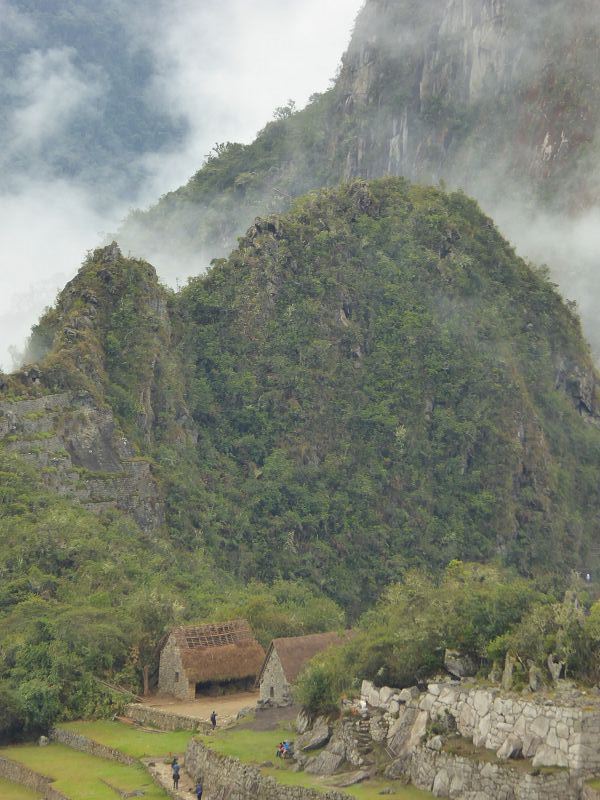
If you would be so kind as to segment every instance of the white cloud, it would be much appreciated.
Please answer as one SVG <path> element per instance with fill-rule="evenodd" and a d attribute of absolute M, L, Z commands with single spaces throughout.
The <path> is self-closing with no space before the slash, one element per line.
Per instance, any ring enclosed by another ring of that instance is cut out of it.
<path fill-rule="evenodd" d="M 256 0 L 252 3 L 242 0 L 210 0 L 200 3 L 195 0 L 163 0 L 162 13 L 154 20 L 134 18 L 136 27 L 155 51 L 157 74 L 148 99 L 173 115 L 185 118 L 190 126 L 190 135 L 184 149 L 169 156 L 148 154 L 144 160 L 155 178 L 148 186 L 151 199 L 184 182 L 198 167 L 215 142 L 230 141 L 249 142 L 271 118 L 275 108 L 293 98 L 301 108 L 313 93 L 327 89 L 350 39 L 351 26 L 364 0 L 330 0 L 326 5 L 320 0 Z"/>
<path fill-rule="evenodd" d="M 75 117 L 84 107 L 88 112 L 102 92 L 100 84 L 86 76 L 72 63 L 76 52 L 70 48 L 57 48 L 44 51 L 32 50 L 20 60 L 15 78 L 9 82 L 8 93 L 15 108 L 7 124 L 8 148 L 4 153 L 4 158 L 10 158 L 15 151 L 28 153 L 29 157 L 34 157 L 38 148 L 46 142 L 62 134 L 69 126 Z"/>
<path fill-rule="evenodd" d="M 123 24 L 129 25 L 133 47 L 149 47 L 155 58 L 156 79 L 147 96 L 148 103 L 188 121 L 189 135 L 183 148 L 170 154 L 145 153 L 140 160 L 150 176 L 137 197 L 130 197 L 130 205 L 148 205 L 169 189 L 176 188 L 200 167 L 205 155 L 216 141 L 249 141 L 270 118 L 274 109 L 292 97 L 302 106 L 312 93 L 326 89 L 349 40 L 351 27 L 363 0 L 253 0 L 156 0 L 156 5 L 123 0 Z M 106 185 L 95 192 L 50 171 L 43 157 L 44 145 L 68 136 L 68 128 L 81 112 L 91 113 L 105 88 L 97 73 L 77 67 L 74 51 L 60 46 L 48 49 L 35 49 L 35 25 L 5 0 L 0 0 L 0 36 L 29 37 L 32 48 L 19 66 L 17 80 L 7 88 L 18 97 L 19 107 L 5 126 L 5 146 L 0 154 L 1 184 L 6 187 L 0 195 L 0 365 L 10 368 L 9 345 L 21 347 L 28 331 L 61 286 L 75 273 L 86 251 L 99 244 L 101 231 L 114 230 L 127 209 L 116 204 L 109 212 L 99 208 L 97 197 L 106 193 Z"/>
<path fill-rule="evenodd" d="M 0 195 L 0 364 L 6 370 L 12 367 L 11 348 L 21 350 L 31 327 L 45 307 L 53 303 L 57 293 L 74 274 L 88 249 L 98 240 L 106 220 L 94 210 L 87 192 L 67 182 L 59 180 L 39 182 L 26 178 L 8 195 Z"/>

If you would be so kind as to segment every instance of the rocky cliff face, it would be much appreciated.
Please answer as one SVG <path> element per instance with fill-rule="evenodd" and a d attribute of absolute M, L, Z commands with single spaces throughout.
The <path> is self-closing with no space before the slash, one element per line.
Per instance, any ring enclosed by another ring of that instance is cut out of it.
<path fill-rule="evenodd" d="M 515 0 L 453 0 L 417 3 L 369 0 L 362 13 L 337 86 L 338 114 L 359 123 L 349 147 L 339 136 L 335 148 L 346 147 L 345 176 L 402 174 L 426 183 L 445 178 L 492 203 L 500 180 L 503 186 L 560 208 L 577 208 L 598 198 L 594 177 L 579 171 L 597 145 L 598 102 L 600 87 L 598 20 L 590 1 L 579 0 L 567 9 L 562 3 Z M 585 178 L 577 185 L 567 182 L 573 171 Z M 560 181 L 561 192 L 554 193 Z"/>
<path fill-rule="evenodd" d="M 59 394 L 47 394 L 37 397 L 0 403 L 0 446 L 19 455 L 38 469 L 45 485 L 57 493 L 74 499 L 90 510 L 100 513 L 113 507 L 132 516 L 144 530 L 158 532 L 164 525 L 164 511 L 160 489 L 147 460 L 135 457 L 134 449 L 118 425 L 110 409 L 100 407 L 91 396 L 66 392 Z"/>
<path fill-rule="evenodd" d="M 78 501 L 98 513 L 114 507 L 131 515 L 145 530 L 158 532 L 165 524 L 164 492 L 150 458 L 157 443 L 187 444 L 195 442 L 197 435 L 183 399 L 183 371 L 175 352 L 168 292 L 159 284 L 154 269 L 146 263 L 125 259 L 115 243 L 90 255 L 77 276 L 63 289 L 55 307 L 48 311 L 33 331 L 28 356 L 37 363 L 0 382 L 0 444 L 38 467 L 47 486 Z"/>

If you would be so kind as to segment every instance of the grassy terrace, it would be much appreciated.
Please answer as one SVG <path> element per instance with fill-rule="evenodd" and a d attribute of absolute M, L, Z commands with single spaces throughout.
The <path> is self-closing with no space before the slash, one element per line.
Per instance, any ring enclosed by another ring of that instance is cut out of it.
<path fill-rule="evenodd" d="M 26 745 L 9 747 L 0 749 L 0 755 L 19 762 L 54 780 L 54 787 L 73 800 L 114 800 L 118 793 L 133 792 L 137 790 L 143 791 L 145 800 L 167 800 L 166 792 L 156 786 L 142 765 L 130 767 L 84 754 L 59 744 L 52 744 L 41 749 L 38 745 Z M 21 795 L 8 795 L 9 800 L 21 800 Z M 22 800 L 30 800 L 36 796 L 24 794 Z"/>
<path fill-rule="evenodd" d="M 200 737 L 205 744 L 221 754 L 237 758 L 244 762 L 259 765 L 267 761 L 273 762 L 277 766 L 262 769 L 263 774 L 271 776 L 282 784 L 306 787 L 324 791 L 334 788 L 329 779 L 316 777 L 303 772 L 292 772 L 287 763 L 276 760 L 275 749 L 278 742 L 285 739 L 293 739 L 296 735 L 290 727 L 281 727 L 276 730 L 264 731 L 257 731 L 250 728 L 241 728 L 225 731 L 214 737 Z M 397 783 L 378 780 L 340 790 L 361 800 L 374 800 L 379 797 L 382 789 L 389 787 L 395 791 L 391 796 L 399 800 L 425 800 L 432 797 L 429 793 L 410 787 L 402 786 Z"/>
<path fill-rule="evenodd" d="M 41 795 L 17 784 L 0 779 L 0 797 L 3 800 L 41 800 Z"/>
<path fill-rule="evenodd" d="M 33 744 L 0 749 L 0 755 L 18 761 L 55 780 L 55 787 L 73 800 L 114 800 L 118 794 L 142 789 L 145 800 L 166 800 L 167 795 L 155 785 L 143 767 L 130 767 L 75 751 L 63 745 L 53 744 L 43 749 Z M 275 759 L 275 745 L 283 739 L 294 738 L 295 734 L 289 726 L 282 726 L 275 730 L 259 731 L 246 727 L 225 731 L 210 737 L 200 737 L 203 742 L 220 753 L 257 765 L 270 760 L 275 766 L 262 769 L 263 774 L 270 776 L 282 784 L 306 787 L 324 791 L 334 787 L 329 779 L 293 772 L 286 763 Z M 119 722 L 95 721 L 70 723 L 61 726 L 135 758 L 152 757 L 166 757 L 183 753 L 192 734 L 188 732 L 165 733 L 137 729 Z M 376 800 L 383 788 L 392 787 L 396 800 L 425 800 L 432 795 L 413 788 L 386 781 L 370 781 L 369 783 L 341 790 L 360 800 Z M 14 785 L 0 783 L 0 800 L 39 800 L 38 795 Z"/>
<path fill-rule="evenodd" d="M 59 725 L 63 729 L 80 734 L 99 743 L 116 749 L 124 754 L 137 759 L 148 757 L 170 756 L 184 753 L 188 743 L 193 734 L 187 731 L 167 732 L 152 732 L 121 723 L 105 720 L 97 721 L 81 721 Z"/>

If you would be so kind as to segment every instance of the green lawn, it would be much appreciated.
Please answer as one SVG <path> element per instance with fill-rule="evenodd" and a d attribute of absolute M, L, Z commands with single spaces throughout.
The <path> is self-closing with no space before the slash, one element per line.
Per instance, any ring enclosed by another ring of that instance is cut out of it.
<path fill-rule="evenodd" d="M 276 761 L 275 748 L 279 741 L 286 739 L 293 739 L 295 735 L 291 727 L 282 727 L 273 731 L 262 732 L 245 729 L 237 729 L 226 731 L 212 737 L 200 737 L 206 745 L 222 754 L 240 759 L 245 762 L 258 765 L 269 760 L 276 765 L 271 768 L 263 768 L 263 773 L 272 777 L 282 784 L 308 787 L 325 791 L 334 787 L 325 779 L 316 777 L 303 772 L 294 772 L 288 767 L 286 762 Z M 398 800 L 425 800 L 432 797 L 429 793 L 388 781 L 371 781 L 367 784 L 340 790 L 361 800 L 379 800 L 381 789 L 391 786 L 396 792 L 389 797 L 394 797 Z"/>
<path fill-rule="evenodd" d="M 37 793 L 31 790 L 13 783 L 0 779 L 0 797 L 3 800 L 41 800 L 41 796 Z"/>
<path fill-rule="evenodd" d="M 78 752 L 60 744 L 52 744 L 42 748 L 36 745 L 27 745 L 8 747 L 0 749 L 0 755 L 17 761 L 55 780 L 54 787 L 73 800 L 115 800 L 116 792 L 132 792 L 136 790 L 143 790 L 145 800 L 167 800 L 167 795 L 163 790 L 156 786 L 149 775 L 141 765 L 131 767 Z"/>
<path fill-rule="evenodd" d="M 169 732 L 151 732 L 118 722 L 101 720 L 99 721 L 82 721 L 63 724 L 59 727 L 85 736 L 99 743 L 112 747 L 129 756 L 136 758 L 165 756 L 184 753 L 188 743 L 193 734 L 187 731 Z"/>

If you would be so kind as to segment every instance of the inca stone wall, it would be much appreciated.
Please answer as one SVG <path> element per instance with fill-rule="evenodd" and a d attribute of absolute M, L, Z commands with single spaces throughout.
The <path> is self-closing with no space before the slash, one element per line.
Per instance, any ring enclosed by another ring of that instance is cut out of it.
<path fill-rule="evenodd" d="M 208 721 L 189 716 L 168 712 L 140 704 L 131 704 L 126 707 L 125 712 L 129 718 L 142 725 L 146 725 L 152 727 L 165 731 L 187 730 L 196 732 L 207 733 L 211 730 L 211 726 Z"/>
<path fill-rule="evenodd" d="M 130 766 L 138 763 L 136 759 L 128 756 L 116 749 L 99 743 L 89 738 L 71 731 L 59 728 L 54 728 L 50 733 L 50 740 L 66 745 L 71 748 L 88 754 L 93 756 L 118 762 Z"/>
<path fill-rule="evenodd" d="M 26 787 L 38 793 L 46 800 L 70 800 L 66 796 L 51 787 L 51 779 L 38 773 L 19 763 L 4 758 L 0 758 L 0 777 L 12 782 Z"/>
<path fill-rule="evenodd" d="M 194 780 L 201 778 L 205 789 L 204 800 L 281 800 L 350 800 L 349 795 L 337 791 L 322 792 L 302 787 L 281 785 L 271 778 L 263 776 L 257 768 L 244 764 L 237 760 L 214 752 L 197 740 L 192 740 L 188 746 L 185 757 L 185 768 Z"/>
<path fill-rule="evenodd" d="M 181 658 L 180 650 L 173 636 L 170 635 L 161 652 L 159 666 L 159 690 L 163 692 L 185 700 L 191 699 L 195 699 L 195 684 L 188 680 Z"/>
<path fill-rule="evenodd" d="M 428 722 L 450 716 L 455 722 L 460 735 L 473 741 L 473 745 L 498 752 L 511 740 L 526 758 L 532 759 L 534 767 L 561 767 L 585 774 L 600 774 L 600 705 L 566 705 L 540 695 L 538 699 L 527 699 L 505 693 L 499 688 L 468 687 L 461 684 L 447 683 L 431 683 L 423 694 L 414 689 L 399 690 L 386 687 L 379 689 L 364 680 L 361 694 L 363 701 L 371 707 L 379 710 L 380 724 L 387 727 L 387 739 L 393 751 L 396 739 L 404 741 L 406 728 L 411 726 L 415 733 L 414 739 L 423 737 Z"/>
<path fill-rule="evenodd" d="M 260 700 L 264 702 L 269 702 L 275 705 L 282 706 L 286 706 L 292 704 L 292 697 L 291 688 L 286 679 L 284 671 L 277 653 L 274 648 L 272 649 L 260 681 Z"/>
<path fill-rule="evenodd" d="M 418 708 L 429 713 L 430 717 L 437 717 L 449 713 L 456 721 L 459 733 L 473 741 L 474 745 L 496 751 L 504 744 L 509 736 L 518 737 L 522 744 L 524 756 L 533 758 L 533 767 L 551 766 L 566 767 L 572 770 L 593 774 L 600 771 L 600 709 L 594 708 L 562 706 L 549 700 L 540 702 L 508 696 L 495 688 L 480 689 L 442 684 L 430 684 L 427 691 L 418 701 Z"/>
<path fill-rule="evenodd" d="M 459 798 L 463 800 L 530 800 L 578 800 L 581 796 L 580 782 L 566 771 L 559 771 L 547 774 L 525 774 L 502 764 L 496 764 L 427 749 L 427 747 L 420 747 L 413 753 L 410 768 L 410 775 L 412 783 L 419 788 L 431 792 L 437 797 Z"/>

